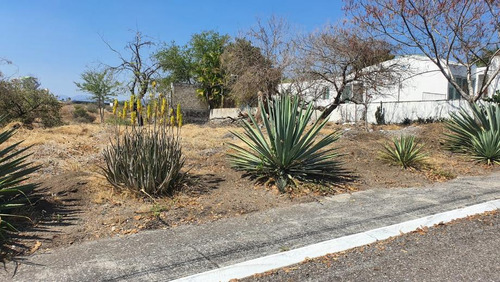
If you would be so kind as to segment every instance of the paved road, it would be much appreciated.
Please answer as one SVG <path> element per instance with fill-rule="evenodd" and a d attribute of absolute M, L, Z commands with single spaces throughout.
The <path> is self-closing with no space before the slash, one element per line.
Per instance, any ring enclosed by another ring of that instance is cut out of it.
<path fill-rule="evenodd" d="M 319 258 L 300 264 L 241 280 L 242 282 L 261 281 L 500 281 L 500 212 L 493 214 L 485 215 L 471 219 L 463 219 L 450 224 L 431 228 L 426 232 L 416 232 L 338 254 L 334 254 Z"/>
<path fill-rule="evenodd" d="M 19 258 L 17 271 L 14 276 L 15 263 L 7 263 L 5 272 L 0 271 L 0 280 L 29 281 L 163 281 L 187 276 L 271 254 L 277 253 L 284 249 L 292 249 L 319 242 L 450 210 L 493 200 L 500 199 L 500 172 L 488 176 L 460 178 L 446 183 L 440 183 L 424 187 L 394 189 L 377 189 L 335 196 L 316 202 L 303 204 L 261 212 L 199 225 L 183 226 L 171 229 L 143 232 L 122 238 L 113 238 L 89 242 L 27 257 Z"/>

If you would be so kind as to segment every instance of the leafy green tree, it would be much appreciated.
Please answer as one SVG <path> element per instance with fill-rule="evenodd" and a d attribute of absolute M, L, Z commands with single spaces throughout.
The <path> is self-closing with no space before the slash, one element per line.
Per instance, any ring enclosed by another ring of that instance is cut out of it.
<path fill-rule="evenodd" d="M 105 102 L 111 100 L 111 96 L 112 97 L 116 96 L 116 91 L 120 84 L 114 79 L 113 74 L 110 70 L 96 71 L 98 70 L 88 70 L 81 74 L 81 78 L 84 82 L 75 82 L 75 84 L 79 90 L 90 93 L 92 95 L 92 99 L 96 102 L 99 110 L 100 120 L 102 124 L 104 117 L 104 110 Z"/>
<path fill-rule="evenodd" d="M 194 59 L 192 55 L 191 49 L 187 45 L 183 46 L 176 45 L 174 41 L 163 49 L 158 52 L 155 56 L 159 62 L 160 66 L 163 70 L 167 71 L 167 75 L 164 79 L 165 84 L 169 85 L 173 82 L 191 84 L 195 84 L 194 71 Z"/>
<path fill-rule="evenodd" d="M 198 86 L 198 92 L 200 96 L 207 100 L 211 108 L 221 107 L 224 102 L 224 96 L 226 93 L 224 83 L 224 75 L 221 66 L 220 58 L 229 41 L 229 36 L 220 34 L 214 31 L 206 31 L 193 35 L 189 43 L 185 46 L 181 47 L 173 43 L 164 49 L 159 51 L 156 56 L 162 69 L 168 73 L 167 82 L 196 83 Z"/>
<path fill-rule="evenodd" d="M 31 77 L 24 77 L 22 78 L 7 80 L 0 80 L 0 111 L 8 117 L 2 121 L 7 122 L 11 120 L 19 120 L 25 124 L 31 124 L 38 120 L 46 127 L 50 127 L 62 124 L 60 112 L 61 105 L 55 96 L 47 89 L 40 88 L 41 85 L 37 78 Z"/>

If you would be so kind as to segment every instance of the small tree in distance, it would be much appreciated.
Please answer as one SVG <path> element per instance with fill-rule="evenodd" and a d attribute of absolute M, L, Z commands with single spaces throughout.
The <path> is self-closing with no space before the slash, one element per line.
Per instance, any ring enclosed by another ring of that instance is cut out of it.
<path fill-rule="evenodd" d="M 112 97 L 116 96 L 116 91 L 120 84 L 114 79 L 113 74 L 110 70 L 96 71 L 98 70 L 86 70 L 81 76 L 82 82 L 75 82 L 75 84 L 79 90 L 90 93 L 92 96 L 92 100 L 96 101 L 99 111 L 99 113 L 101 124 L 104 120 L 104 110 L 105 102 L 111 100 L 111 96 Z"/>

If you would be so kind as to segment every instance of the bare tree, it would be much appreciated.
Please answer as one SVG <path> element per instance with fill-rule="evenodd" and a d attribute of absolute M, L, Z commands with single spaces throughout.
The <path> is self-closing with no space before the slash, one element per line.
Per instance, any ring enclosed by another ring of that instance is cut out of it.
<path fill-rule="evenodd" d="M 283 81 L 291 65 L 293 56 L 291 34 L 291 30 L 290 26 L 286 20 L 272 15 L 268 20 L 264 22 L 260 19 L 257 19 L 257 24 L 247 32 L 247 39 L 252 42 L 252 44 L 260 49 L 262 54 L 269 64 L 266 68 L 261 68 L 261 70 L 268 79 L 262 82 L 265 84 L 264 90 L 262 91 L 265 98 L 275 94 L 279 94 L 278 84 L 275 81 Z"/>
<path fill-rule="evenodd" d="M 225 79 L 224 83 L 230 91 L 230 97 L 239 105 L 255 106 L 257 99 L 257 93 L 276 89 L 281 79 L 282 74 L 279 70 L 272 67 L 272 62 L 267 59 L 262 53 L 260 48 L 253 46 L 251 42 L 242 38 L 236 38 L 234 42 L 230 43 L 225 49 L 221 57 L 221 64 Z"/>
<path fill-rule="evenodd" d="M 425 55 L 436 65 L 450 83 L 454 86 L 461 96 L 471 102 L 475 102 L 483 96 L 494 79 L 500 72 L 500 68 L 492 69 L 496 55 L 500 55 L 499 39 L 500 35 L 500 0 L 435 0 L 431 1 L 425 0 L 346 0 L 346 10 L 352 14 L 356 24 L 369 28 L 375 36 L 381 35 L 402 47 L 402 50 L 409 54 L 417 52 Z M 457 66 L 465 69 L 467 84 L 466 90 L 462 87 L 453 71 Z M 480 87 L 474 88 L 477 65 L 484 65 L 486 77 L 478 83 Z M 482 56 L 484 49 L 495 50 L 491 56 Z"/>
<path fill-rule="evenodd" d="M 303 37 L 296 42 L 300 58 L 298 66 L 302 68 L 299 72 L 305 74 L 307 80 L 326 85 L 333 86 L 334 99 L 324 110 L 320 118 L 326 118 L 341 102 L 342 95 L 348 86 L 355 84 L 363 84 L 362 89 L 373 89 L 378 91 L 386 87 L 391 87 L 396 79 L 402 66 L 396 61 L 389 61 L 393 57 L 394 46 L 386 42 L 363 34 L 360 30 L 342 28 L 330 25 L 323 29 Z"/>
<path fill-rule="evenodd" d="M 160 67 L 160 65 L 156 59 L 151 54 L 147 55 L 143 54 L 144 50 L 155 46 L 154 42 L 150 40 L 144 40 L 144 36 L 139 32 L 137 31 L 133 40 L 126 45 L 125 49 L 127 52 L 128 58 L 123 55 L 123 54 L 112 47 L 105 41 L 106 45 L 114 52 L 117 54 L 121 62 L 118 66 L 109 66 L 110 69 L 117 72 L 127 72 L 132 75 L 132 79 L 128 85 L 128 88 L 131 94 L 136 96 L 138 99 L 142 99 L 146 94 Z"/>

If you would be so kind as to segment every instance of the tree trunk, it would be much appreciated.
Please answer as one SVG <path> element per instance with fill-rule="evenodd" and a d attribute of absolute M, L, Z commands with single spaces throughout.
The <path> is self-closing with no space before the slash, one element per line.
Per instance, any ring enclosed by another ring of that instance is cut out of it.
<path fill-rule="evenodd" d="M 322 120 L 327 118 L 339 105 L 341 96 L 340 92 L 335 98 L 333 103 L 328 106 L 323 112 L 319 118 L 320 119 Z"/>

